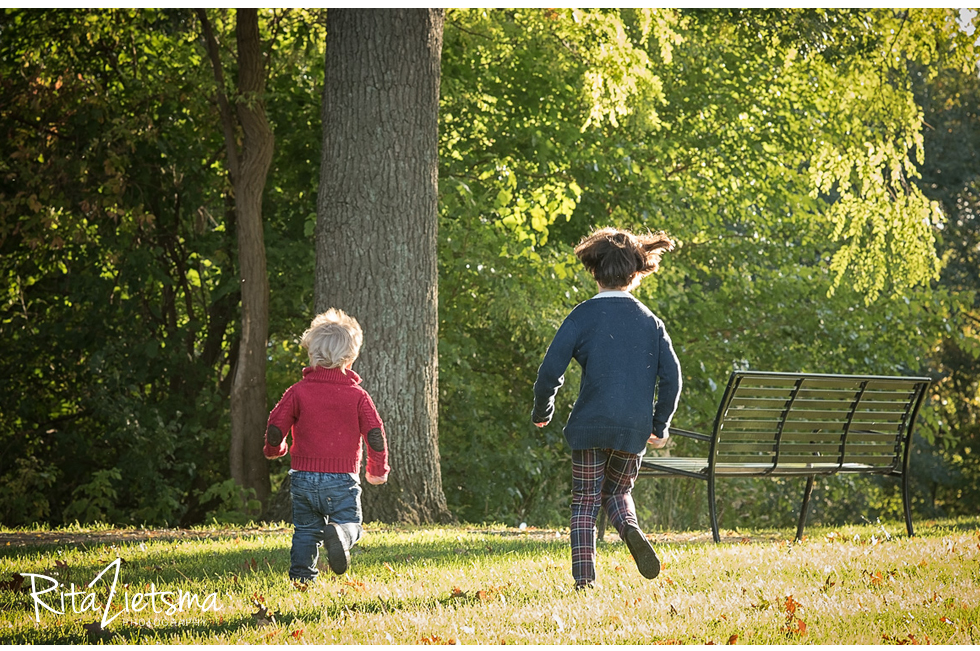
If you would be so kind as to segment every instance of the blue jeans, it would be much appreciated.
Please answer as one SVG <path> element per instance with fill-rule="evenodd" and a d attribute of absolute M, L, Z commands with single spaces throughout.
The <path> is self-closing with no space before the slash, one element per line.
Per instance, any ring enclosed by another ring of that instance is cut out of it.
<path fill-rule="evenodd" d="M 330 521 L 339 526 L 338 534 L 348 550 L 353 547 L 362 536 L 361 488 L 356 475 L 349 473 L 326 473 L 303 471 L 290 471 L 290 483 L 294 532 L 292 540 L 290 578 L 294 580 L 314 581 L 318 574 L 317 564 L 320 548 L 323 544 L 325 528 Z"/>

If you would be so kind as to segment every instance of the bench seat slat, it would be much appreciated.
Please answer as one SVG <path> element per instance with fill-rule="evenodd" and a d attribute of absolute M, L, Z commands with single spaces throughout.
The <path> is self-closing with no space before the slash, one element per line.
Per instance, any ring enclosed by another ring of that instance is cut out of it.
<path fill-rule="evenodd" d="M 899 451 L 898 447 L 893 445 L 889 446 L 855 446 L 847 445 L 844 451 L 845 457 L 878 455 L 887 456 L 896 456 Z"/>
<path fill-rule="evenodd" d="M 857 389 L 830 390 L 826 389 L 809 389 L 803 388 L 796 394 L 798 399 L 823 400 L 852 400 L 856 398 L 858 393 Z M 780 389 L 758 388 L 746 389 L 740 386 L 737 392 L 738 396 L 744 398 L 771 399 L 784 397 L 789 398 L 793 392 Z"/>
<path fill-rule="evenodd" d="M 895 388 L 907 388 L 911 391 L 917 382 L 921 382 L 923 378 L 888 377 L 882 376 L 827 375 L 815 374 L 786 374 L 782 375 L 770 373 L 754 375 L 750 372 L 741 372 L 741 385 L 756 386 L 792 387 L 803 377 L 803 386 L 835 387 L 840 386 L 853 386 L 866 383 L 869 390 L 891 390 Z"/>
<path fill-rule="evenodd" d="M 837 421 L 848 416 L 851 412 L 850 408 L 846 409 L 808 410 L 794 409 L 751 409 L 745 409 L 729 410 L 726 414 L 726 422 L 732 420 L 747 420 L 780 421 L 785 413 L 789 420 L 801 421 L 812 420 L 816 421 L 825 420 Z M 905 416 L 904 412 L 868 411 L 855 411 L 852 423 L 877 422 L 902 422 Z"/>
<path fill-rule="evenodd" d="M 785 442 L 826 442 L 843 440 L 842 433 L 818 432 L 789 432 L 782 435 L 781 440 Z M 847 437 L 848 444 L 857 443 L 873 444 L 878 443 L 894 443 L 896 439 L 896 433 L 855 432 L 851 430 Z M 736 438 L 731 434 L 727 433 L 722 440 L 730 441 Z"/>
<path fill-rule="evenodd" d="M 748 442 L 742 443 L 719 443 L 717 449 L 717 455 L 722 455 L 740 452 L 775 452 L 776 445 L 773 440 L 768 442 L 758 442 L 752 443 Z"/>
<path fill-rule="evenodd" d="M 816 395 L 823 394 L 856 394 L 860 389 L 862 383 L 853 381 L 817 381 L 806 379 L 801 386 L 801 393 L 806 392 Z M 793 380 L 751 383 L 743 379 L 738 388 L 739 393 L 747 395 L 771 395 L 779 393 L 791 393 L 795 388 L 797 381 Z M 875 396 L 887 396 L 892 399 L 903 395 L 908 397 L 914 394 L 915 390 L 914 384 L 902 383 L 890 385 L 869 383 L 865 389 L 865 393 Z"/>
<path fill-rule="evenodd" d="M 860 463 L 845 463 L 838 471 L 838 463 L 809 463 L 781 464 L 774 468 L 771 463 L 751 463 L 717 463 L 715 471 L 717 476 L 729 476 L 802 475 L 838 472 L 843 473 L 864 473 L 873 472 L 884 473 L 889 471 L 890 467 L 877 467 Z M 676 476 L 676 470 L 682 470 L 695 473 L 706 473 L 708 468 L 708 460 L 703 458 L 656 458 L 654 459 L 645 459 L 641 466 L 640 474 L 645 475 Z M 663 469 L 657 467 L 663 465 Z"/>
<path fill-rule="evenodd" d="M 863 411 L 859 410 L 854 413 L 852 420 L 852 424 L 858 424 L 866 422 L 874 422 L 878 421 L 893 422 L 904 422 L 906 415 L 904 411 Z"/>
<path fill-rule="evenodd" d="M 858 463 L 870 465 L 886 465 L 892 463 L 897 463 L 899 460 L 898 456 L 894 451 L 890 454 L 876 455 L 864 455 L 846 454 L 844 458 L 844 463 Z"/>
<path fill-rule="evenodd" d="M 846 436 L 848 445 L 852 443 L 883 443 L 887 441 L 895 443 L 898 439 L 895 432 L 886 433 L 874 432 L 852 432 Z"/>
<path fill-rule="evenodd" d="M 735 396 L 729 404 L 729 410 L 740 407 L 763 408 L 771 408 L 784 409 L 789 402 L 789 398 L 779 399 L 746 398 L 741 396 Z"/>
<path fill-rule="evenodd" d="M 764 408 L 785 409 L 789 403 L 789 395 L 783 398 L 763 397 L 750 397 L 738 394 L 730 401 L 728 409 L 730 411 L 742 408 Z M 810 408 L 815 409 L 832 409 L 849 410 L 854 404 L 856 396 L 843 399 L 819 399 L 800 397 L 793 403 L 794 409 Z M 909 399 L 893 400 L 875 400 L 863 398 L 857 413 L 868 411 L 886 411 L 905 410 L 909 403 Z"/>
<path fill-rule="evenodd" d="M 809 387 L 833 388 L 837 387 L 850 388 L 866 383 L 867 390 L 882 391 L 891 391 L 897 389 L 906 389 L 910 391 L 914 389 L 917 378 L 872 378 L 868 376 L 840 375 L 829 375 L 821 377 L 816 374 L 793 374 L 783 377 L 771 375 L 755 376 L 749 373 L 742 376 L 739 386 L 793 388 L 802 376 L 803 380 L 802 387 Z"/>
<path fill-rule="evenodd" d="M 788 420 L 783 423 L 782 429 L 783 433 L 830 432 L 844 432 L 845 423 L 826 421 L 796 421 Z M 771 421 L 750 419 L 734 419 L 725 422 L 724 433 L 745 432 L 755 432 L 760 433 L 777 431 L 780 422 L 776 420 Z M 863 422 L 852 426 L 851 431 L 855 433 L 887 433 L 894 438 L 895 433 L 903 429 L 903 423 L 899 422 Z"/>
<path fill-rule="evenodd" d="M 842 447 L 839 441 L 835 443 L 797 443 L 787 444 L 783 441 L 779 447 L 781 456 L 789 454 L 811 454 L 832 455 L 836 457 L 841 451 Z M 770 449 L 776 449 L 771 444 Z M 720 447 L 719 453 L 723 451 Z M 723 449 L 728 451 L 728 448 Z"/>
<path fill-rule="evenodd" d="M 781 444 L 785 446 L 793 446 L 806 444 L 842 446 L 843 440 L 841 434 L 830 434 L 808 433 L 806 434 L 784 434 L 781 440 Z"/>
<path fill-rule="evenodd" d="M 810 429 L 825 431 L 843 431 L 845 423 L 837 423 L 813 421 L 787 421 L 784 425 L 783 432 L 804 432 Z M 882 432 L 897 432 L 902 429 L 902 423 L 886 422 L 878 422 L 874 423 L 862 423 L 860 429 L 863 430 L 872 430 Z"/>
<path fill-rule="evenodd" d="M 719 435 L 719 440 L 727 440 L 732 437 L 736 437 L 741 440 L 754 439 L 770 439 L 775 440 L 775 432 L 771 429 L 739 430 L 741 429 L 734 429 L 732 430 L 726 430 Z"/>
<path fill-rule="evenodd" d="M 904 409 L 908 407 L 910 402 L 910 398 L 904 398 L 896 400 L 887 400 L 866 398 L 861 401 L 859 411 L 875 409 L 876 410 L 889 410 L 897 408 Z"/>
<path fill-rule="evenodd" d="M 895 454 L 891 455 L 880 455 L 866 456 L 848 455 L 844 457 L 843 463 L 858 463 L 873 466 L 886 466 L 893 465 L 896 461 Z M 794 464 L 821 463 L 838 463 L 840 458 L 836 455 L 821 457 L 815 457 L 807 455 L 780 455 L 779 465 Z"/>
<path fill-rule="evenodd" d="M 914 384 L 907 385 L 909 386 L 877 387 L 868 386 L 863 393 L 870 398 L 875 399 L 900 400 L 906 400 L 915 395 L 916 390 Z"/>
<path fill-rule="evenodd" d="M 792 418 L 809 420 L 830 419 L 837 419 L 848 416 L 849 409 L 830 410 L 798 409 L 794 407 L 789 413 Z M 866 420 L 870 420 L 881 419 L 887 421 L 901 421 L 905 415 L 905 411 L 877 412 L 863 412 L 859 411 L 854 414 L 853 422 L 862 422 Z"/>
<path fill-rule="evenodd" d="M 840 441 L 832 442 L 801 442 L 787 443 L 783 440 L 779 446 L 781 454 L 792 453 L 805 453 L 838 454 L 843 447 Z M 719 443 L 715 452 L 720 455 L 736 452 L 764 452 L 775 451 L 777 445 L 773 442 L 742 442 L 738 443 Z M 875 453 L 889 449 L 888 446 L 870 446 L 866 448 L 853 448 L 855 452 L 867 453 L 868 452 Z M 846 446 L 850 450 L 852 446 Z M 890 449 L 894 449 L 894 445 Z"/>

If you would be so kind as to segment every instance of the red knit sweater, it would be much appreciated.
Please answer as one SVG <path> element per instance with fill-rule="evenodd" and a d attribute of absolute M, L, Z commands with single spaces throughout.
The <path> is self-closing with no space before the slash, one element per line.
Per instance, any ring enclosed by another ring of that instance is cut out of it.
<path fill-rule="evenodd" d="M 289 388 L 269 416 L 268 425 L 276 425 L 283 433 L 283 440 L 278 447 L 270 446 L 266 437 L 264 453 L 267 458 L 278 458 L 291 451 L 291 466 L 293 470 L 332 473 L 357 473 L 360 469 L 362 450 L 361 442 L 373 428 L 385 429 L 369 394 L 360 386 L 361 378 L 350 369 L 313 367 L 303 369 L 303 379 Z M 387 460 L 387 443 L 385 438 L 382 451 L 377 451 L 366 445 L 368 451 L 367 472 L 380 478 L 390 472 Z M 292 427 L 292 449 L 288 449 L 286 437 Z"/>

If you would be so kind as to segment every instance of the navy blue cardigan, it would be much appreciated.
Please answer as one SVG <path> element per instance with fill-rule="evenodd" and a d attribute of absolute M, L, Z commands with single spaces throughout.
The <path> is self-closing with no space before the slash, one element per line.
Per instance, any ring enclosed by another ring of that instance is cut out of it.
<path fill-rule="evenodd" d="M 612 449 L 638 454 L 644 450 L 647 440 L 652 433 L 662 438 L 676 409 L 682 383 L 679 363 L 662 320 L 630 294 L 622 291 L 599 295 L 576 306 L 558 330 L 539 369 L 534 388 L 535 397 L 532 421 L 536 423 L 549 422 L 554 414 L 554 398 L 564 382 L 564 374 L 571 359 L 575 358 L 583 369 L 579 394 L 564 430 L 566 439 L 573 450 L 596 448 Z"/>

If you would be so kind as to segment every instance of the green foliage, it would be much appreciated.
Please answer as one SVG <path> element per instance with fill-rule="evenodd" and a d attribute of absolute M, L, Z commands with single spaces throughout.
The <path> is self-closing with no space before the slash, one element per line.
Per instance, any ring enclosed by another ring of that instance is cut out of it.
<path fill-rule="evenodd" d="M 923 432 L 935 445 L 944 463 L 930 466 L 927 494 L 935 508 L 948 513 L 973 513 L 980 502 L 980 464 L 976 461 L 980 446 L 980 221 L 977 217 L 980 177 L 977 173 L 980 142 L 980 117 L 976 108 L 980 102 L 980 83 L 975 66 L 962 70 L 945 67 L 935 71 L 925 67 L 913 69 L 917 99 L 922 107 L 927 126 L 924 130 L 925 156 L 919 185 L 925 195 L 940 203 L 947 218 L 938 234 L 944 265 L 940 282 L 947 293 L 948 314 L 931 347 L 932 363 L 937 379 L 934 389 L 933 406 Z"/>
<path fill-rule="evenodd" d="M 14 459 L 13 470 L 4 473 L 0 480 L 0 510 L 3 522 L 18 525 L 28 524 L 34 522 L 43 521 L 52 513 L 48 497 L 49 491 L 58 479 L 58 469 L 52 464 L 47 464 L 32 456 Z"/>
<path fill-rule="evenodd" d="M 74 500 L 67 508 L 64 515 L 64 521 L 69 522 L 73 520 L 82 523 L 111 522 L 118 520 L 118 515 L 115 511 L 118 495 L 115 485 L 120 484 L 123 480 L 122 474 L 119 469 L 113 468 L 94 471 L 91 482 L 81 485 L 73 491 Z"/>
<path fill-rule="evenodd" d="M 558 290 L 554 275 L 544 263 L 535 269 L 527 258 L 499 253 L 513 240 L 507 230 L 475 229 L 456 221 L 443 221 L 440 233 L 440 444 L 444 489 L 450 506 L 460 519 L 477 522 L 490 520 L 544 522 L 558 521 L 566 509 L 570 478 L 570 456 L 557 426 L 539 430 L 530 423 L 530 398 L 534 376 L 527 368 L 543 355 L 554 329 L 563 317 L 564 306 L 554 301 Z M 561 395 L 565 412 L 570 409 L 571 395 Z"/>
<path fill-rule="evenodd" d="M 117 522 L 177 523 L 198 521 L 206 515 L 196 496 L 227 476 L 227 395 L 237 351 L 238 290 L 235 273 L 235 215 L 224 199 L 228 189 L 219 120 L 206 90 L 213 84 L 193 14 L 182 10 L 69 11 L 5 10 L 1 18 L 0 75 L 5 101 L 0 110 L 0 130 L 5 134 L 0 172 L 0 272 L 6 282 L 0 308 L 0 332 L 6 347 L 0 366 L 0 436 L 10 456 L 0 466 L 0 475 L 17 484 L 15 460 L 33 457 L 58 470 L 60 481 L 44 486 L 45 506 L 3 520 L 11 524 L 28 519 L 88 518 L 90 508 Z M 273 327 L 295 333 L 293 318 L 312 303 L 312 248 L 303 236 L 308 214 L 314 212 L 320 95 L 315 89 L 322 71 L 322 25 L 306 12 L 272 12 L 265 27 L 277 37 L 272 66 L 280 72 L 270 90 L 278 124 L 311 125 L 279 139 L 279 185 L 269 185 L 274 209 L 268 211 Z M 84 501 L 97 486 L 84 481 L 104 469 L 119 469 L 127 489 L 101 492 L 97 508 Z M 214 16 L 220 31 L 232 25 L 225 13 Z"/>
<path fill-rule="evenodd" d="M 592 295 L 592 282 L 583 276 L 569 249 L 591 227 L 604 225 L 669 231 L 680 243 L 657 275 L 645 280 L 637 295 L 665 320 L 680 357 L 685 384 L 675 424 L 708 430 L 731 368 L 919 375 L 928 367 L 934 343 L 958 308 L 948 289 L 932 284 L 940 264 L 935 237 L 943 216 L 914 183 L 922 158 L 921 111 L 911 91 L 909 65 L 961 71 L 973 48 L 946 10 L 805 10 L 640 12 L 622 11 L 459 10 L 448 13 L 443 67 L 440 274 L 442 416 L 440 421 L 445 481 L 451 504 L 466 518 L 488 517 L 506 507 L 515 521 L 528 513 L 498 487 L 507 479 L 516 493 L 527 494 L 520 480 L 536 446 L 560 464 L 538 480 L 542 490 L 555 486 L 554 508 L 537 516 L 561 522 L 569 490 L 568 469 L 550 430 L 534 433 L 526 423 L 534 374 L 556 326 L 574 304 Z M 665 488 L 657 504 L 670 526 L 693 526 L 704 520 L 703 499 L 685 489 Z M 889 514 L 893 500 L 870 484 L 868 496 L 843 499 L 844 487 L 819 494 L 817 501 Z M 743 493 L 761 515 L 782 498 L 786 487 L 758 481 Z M 577 383 L 572 376 L 558 396 L 567 415 Z M 819 517 L 835 522 L 835 512 L 821 508 Z M 612 80 L 601 91 L 590 79 Z M 692 454 L 681 441 L 673 454 Z"/>
<path fill-rule="evenodd" d="M 200 498 L 200 502 L 210 508 L 205 517 L 206 522 L 220 525 L 229 524 L 243 525 L 253 521 L 257 518 L 261 510 L 261 503 L 254 498 L 254 489 L 246 489 L 237 484 L 232 478 L 214 484 L 204 491 Z"/>
<path fill-rule="evenodd" d="M 578 367 L 570 367 L 554 424 L 540 431 L 528 422 L 535 371 L 566 312 L 595 291 L 570 249 L 591 228 L 604 225 L 669 231 L 679 244 L 637 295 L 667 323 L 686 379 L 676 425 L 707 430 L 731 368 L 934 375 L 937 387 L 922 418 L 914 463 L 917 514 L 973 512 L 980 501 L 978 338 L 977 85 L 972 37 L 958 29 L 953 9 L 582 10 L 581 9 L 448 10 L 444 37 L 440 126 L 440 442 L 444 489 L 455 514 L 465 521 L 565 522 L 570 491 L 569 453 L 559 430 L 574 401 Z M 0 278 L 0 335 L 5 345 L 0 364 L 0 513 L 5 524 L 97 520 L 175 524 L 246 517 L 227 478 L 228 389 L 237 353 L 238 303 L 235 234 L 220 125 L 209 91 L 214 86 L 193 14 L 186 10 L 5 10 L 0 15 Z M 269 10 L 260 23 L 269 56 L 266 104 L 277 145 L 263 204 L 271 295 L 267 386 L 270 407 L 307 362 L 296 340 L 312 318 L 315 221 L 325 37 L 322 11 Z M 834 480 L 818 484 L 811 520 L 838 521 L 842 513 L 895 514 L 895 492 L 888 480 Z M 637 488 L 646 521 L 668 528 L 704 527 L 704 495 L 684 482 L 650 482 Z M 798 488 L 776 482 L 748 482 L 731 487 L 738 508 L 760 521 L 794 513 Z M 209 12 L 223 47 L 233 42 L 233 11 Z M 671 454 L 695 452 L 679 440 Z"/>
<path fill-rule="evenodd" d="M 8 348 L 1 363 L 3 424 L 0 437 L 9 444 L 10 459 L 34 455 L 59 468 L 62 479 L 47 492 L 53 519 L 103 517 L 132 522 L 176 522 L 187 513 L 186 495 L 195 481 L 204 481 L 223 466 L 221 383 L 228 372 L 227 337 L 237 308 L 228 234 L 208 208 L 217 189 L 208 167 L 220 140 L 195 122 L 211 109 L 198 89 L 204 80 L 190 15 L 177 11 L 5 11 L 3 18 L 2 74 L 6 101 L 0 116 L 0 127 L 6 135 L 0 181 L 2 270 L 8 290 L 0 311 L 0 331 Z M 126 478 L 126 491 L 108 487 L 115 468 Z"/>

